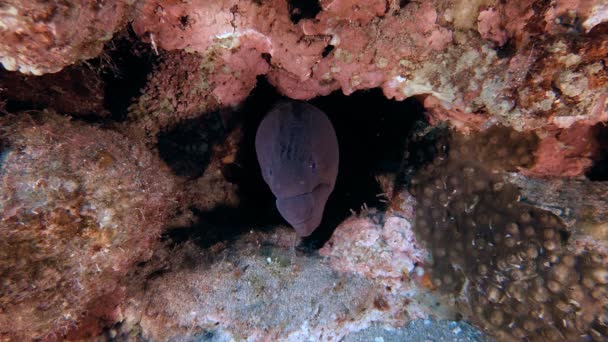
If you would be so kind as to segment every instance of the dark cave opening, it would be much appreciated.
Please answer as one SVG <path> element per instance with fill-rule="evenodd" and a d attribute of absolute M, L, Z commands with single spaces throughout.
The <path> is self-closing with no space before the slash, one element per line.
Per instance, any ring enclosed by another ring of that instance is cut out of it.
<path fill-rule="evenodd" d="M 153 52 L 150 44 L 143 43 L 136 35 L 130 25 L 114 38 L 104 47 L 104 51 L 100 56 L 89 62 L 99 69 L 104 83 L 104 106 L 110 111 L 112 120 L 122 121 L 127 118 L 128 108 L 132 101 L 146 84 L 148 75 L 152 70 L 158 58 Z"/>
<path fill-rule="evenodd" d="M 422 106 L 415 98 L 402 101 L 387 100 L 380 89 L 366 90 L 347 96 L 337 92 L 308 101 L 327 114 L 336 131 L 340 150 L 339 172 L 334 190 L 326 205 L 322 223 L 309 238 L 304 238 L 300 247 L 305 250 L 319 249 L 330 237 L 337 225 L 364 205 L 382 210 L 386 209 L 386 202 L 378 195 L 383 192 L 376 179 L 377 174 L 400 173 L 408 138 L 414 129 L 426 125 Z M 252 229 L 262 230 L 285 222 L 275 207 L 275 199 L 260 173 L 254 147 L 255 135 L 258 125 L 271 107 L 281 97 L 264 77 L 259 77 L 257 86 L 242 106 L 232 114 L 234 124 L 241 127 L 243 136 L 235 162 L 224 167 L 222 172 L 227 180 L 238 185 L 239 207 L 223 207 L 204 212 L 193 209 L 201 222 L 191 227 L 181 227 L 168 232 L 165 237 L 175 242 L 194 239 L 202 246 L 207 247 L 218 241 L 229 240 Z M 189 165 L 183 169 L 192 170 L 194 165 L 202 171 L 208 161 L 190 153 L 176 153 L 175 142 L 179 135 L 183 141 L 196 141 L 197 128 L 161 136 L 159 143 L 161 154 L 172 153 L 174 157 L 180 155 L 184 160 L 175 161 L 176 165 Z M 169 136 L 174 143 L 160 143 Z M 162 144 L 173 147 L 164 150 Z M 415 163 L 409 168 L 415 168 Z"/>
<path fill-rule="evenodd" d="M 0 65 L 0 98 L 4 103 L 4 110 L 13 113 L 21 111 L 51 109 L 63 114 L 70 115 L 77 119 L 92 122 L 122 121 L 127 118 L 128 107 L 146 83 L 148 75 L 152 70 L 157 58 L 149 45 L 140 41 L 130 27 L 119 33 L 105 45 L 102 53 L 97 57 L 68 66 L 55 73 L 47 73 L 41 76 L 27 75 L 14 71 L 7 71 Z"/>
<path fill-rule="evenodd" d="M 599 153 L 592 166 L 588 171 L 586 175 L 589 180 L 594 181 L 608 181 L 608 125 L 605 123 L 600 123 L 594 127 L 595 133 L 595 138 L 598 143 L 599 147 Z"/>
<path fill-rule="evenodd" d="M 322 9 L 318 0 L 288 0 L 289 11 L 291 20 L 295 25 L 302 19 L 311 19 L 316 17 L 316 16 Z"/>
<path fill-rule="evenodd" d="M 421 103 L 413 98 L 402 101 L 388 100 L 379 88 L 365 91 L 359 91 L 347 96 L 338 91 L 327 96 L 314 99 L 310 102 L 325 112 L 333 123 L 338 139 L 340 151 L 340 164 L 335 188 L 327 203 L 324 218 L 320 227 L 304 242 L 310 247 L 316 249 L 321 247 L 329 238 L 338 224 L 351 215 L 351 210 L 359 211 L 363 205 L 385 211 L 387 204 L 379 194 L 383 192 L 375 176 L 382 174 L 397 174 L 401 171 L 404 154 L 408 139 L 414 129 L 426 122 Z"/>

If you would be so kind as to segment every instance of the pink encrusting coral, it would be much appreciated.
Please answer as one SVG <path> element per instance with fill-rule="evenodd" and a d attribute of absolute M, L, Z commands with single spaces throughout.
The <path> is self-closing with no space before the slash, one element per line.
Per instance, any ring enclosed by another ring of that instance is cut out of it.
<path fill-rule="evenodd" d="M 605 22 L 600 1 L 560 1 L 555 6 L 549 4 L 533 6 L 527 1 L 511 1 L 507 3 L 480 1 L 473 4 L 457 2 L 448 6 L 441 1 L 409 2 L 401 7 L 397 2 L 361 1 L 323 1 L 315 18 L 303 18 L 296 22 L 290 21 L 290 8 L 285 1 L 248 2 L 235 0 L 218 2 L 162 3 L 155 0 L 147 0 L 142 7 L 142 15 L 135 20 L 134 27 L 142 37 L 165 49 L 185 49 L 209 56 L 223 49 L 240 56 L 231 60 L 222 57 L 210 77 L 219 79 L 222 86 L 213 92 L 223 105 L 237 103 L 252 89 L 255 75 L 266 73 L 270 81 L 284 94 L 292 98 L 307 99 L 339 89 L 347 95 L 357 90 L 381 87 L 388 97 L 402 99 L 417 95 L 433 95 L 447 111 L 453 106 L 461 107 L 465 112 L 479 114 L 522 129 L 543 127 L 549 117 L 555 117 L 567 125 L 588 119 L 598 122 L 605 116 L 605 98 L 606 71 L 598 66 L 607 49 L 605 35 L 601 30 L 592 30 Z M 587 23 L 587 32 L 575 39 L 569 35 L 567 16 Z M 224 80 L 229 74 L 237 86 L 226 87 Z M 597 82 L 585 84 L 581 80 L 592 78 Z M 239 70 L 244 72 L 225 72 L 220 69 Z M 592 41 L 601 43 L 590 49 Z M 599 110 L 601 114 L 591 117 L 593 112 Z M 260 57 L 269 63 L 266 68 Z"/>
<path fill-rule="evenodd" d="M 493 41 L 499 46 L 503 46 L 506 42 L 508 38 L 507 34 L 502 25 L 500 18 L 500 13 L 493 8 L 489 8 L 480 12 L 478 18 L 478 30 L 482 38 L 488 40 Z"/>
<path fill-rule="evenodd" d="M 56 72 L 67 66 L 79 61 L 95 57 L 101 52 L 104 44 L 112 38 L 113 33 L 121 29 L 131 14 L 133 1 L 118 0 L 100 1 L 47 1 L 43 2 L 31 1 L 10 0 L 3 2 L 0 11 L 0 63 L 8 70 L 17 70 L 23 73 L 37 75 Z"/>
<path fill-rule="evenodd" d="M 608 20 L 606 4 L 598 0 L 567 0 L 538 4 L 520 0 L 503 3 L 489 0 L 447 2 L 440 0 L 417 2 L 344 0 L 320 1 L 318 13 L 305 14 L 285 1 L 200 0 L 188 2 L 146 0 L 136 6 L 133 27 L 142 39 L 152 43 L 155 49 L 195 51 L 206 62 L 204 87 L 221 105 L 232 105 L 242 101 L 253 88 L 256 75 L 264 74 L 284 94 L 292 98 L 307 99 L 341 89 L 346 95 L 358 90 L 381 86 L 387 97 L 401 99 L 418 95 L 431 95 L 440 100 L 444 110 L 456 106 L 471 114 L 479 114 L 520 129 L 540 128 L 550 121 L 563 128 L 579 121 L 592 125 L 607 118 L 606 70 L 602 66 L 602 60 L 608 50 L 606 32 L 602 29 Z M 116 0 L 88 6 L 84 4 L 32 4 L 12 0 L 0 13 L 0 32 L 5 38 L 0 45 L 0 55 L 6 68 L 32 73 L 52 72 L 78 60 L 99 54 L 102 43 L 126 21 L 132 2 Z"/>
<path fill-rule="evenodd" d="M 0 339 L 25 340 L 40 338 L 60 339 L 69 334 L 74 337 L 99 334 L 104 321 L 114 322 L 120 315 L 117 306 L 125 297 L 120 281 L 134 264 L 149 258 L 162 228 L 176 206 L 176 184 L 166 167 L 143 145 L 119 133 L 72 121 L 68 117 L 46 112 L 34 114 L 8 115 L 0 118 L 0 274 L 2 280 L 0 287 Z"/>
<path fill-rule="evenodd" d="M 354 273 L 372 279 L 380 278 L 387 282 L 394 282 L 399 283 L 413 271 L 416 264 L 420 263 L 424 260 L 425 252 L 417 243 L 410 222 L 406 219 L 393 214 L 388 214 L 384 218 L 382 213 L 372 211 L 369 215 L 363 215 L 359 217 L 351 217 L 339 225 L 332 237 L 320 251 L 321 255 L 328 257 L 333 268 L 343 272 Z"/>
<path fill-rule="evenodd" d="M 535 176 L 578 176 L 585 173 L 593 164 L 593 160 L 597 158 L 599 150 L 598 142 L 594 139 L 594 135 L 595 130 L 594 126 L 589 126 L 578 123 L 567 129 L 560 129 L 556 128 L 544 130 L 538 150 L 536 151 L 537 163 L 529 170 L 525 170 L 524 174 Z"/>
<path fill-rule="evenodd" d="M 212 93 L 221 104 L 237 104 L 242 102 L 256 85 L 256 76 L 267 73 L 269 66 L 260 53 L 260 49 L 267 50 L 270 48 L 268 40 L 263 36 L 253 31 L 245 33 L 241 44 L 237 42 L 227 42 L 227 44 L 234 44 L 239 47 L 234 51 L 222 49 L 218 52 L 220 55 L 218 59 L 218 69 L 210 75 L 210 82 L 213 86 Z"/>

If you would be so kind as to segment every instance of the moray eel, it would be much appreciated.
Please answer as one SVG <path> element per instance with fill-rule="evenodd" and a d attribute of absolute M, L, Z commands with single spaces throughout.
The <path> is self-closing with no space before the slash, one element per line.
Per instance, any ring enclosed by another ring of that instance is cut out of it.
<path fill-rule="evenodd" d="M 258 162 L 265 181 L 276 198 L 276 206 L 281 215 L 296 231 L 299 236 L 309 236 L 321 223 L 326 202 L 334 187 L 338 171 L 339 159 L 338 141 L 333 127 L 325 113 L 308 103 L 296 101 L 280 101 L 269 111 L 260 124 L 256 133 L 255 145 Z"/>

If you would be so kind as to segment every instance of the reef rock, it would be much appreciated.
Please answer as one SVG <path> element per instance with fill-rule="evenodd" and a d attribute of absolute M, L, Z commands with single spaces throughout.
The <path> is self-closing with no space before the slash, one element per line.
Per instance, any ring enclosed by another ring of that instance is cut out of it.
<path fill-rule="evenodd" d="M 541 127 L 548 122 L 564 128 L 578 121 L 591 124 L 607 119 L 606 71 L 602 62 L 608 51 L 608 41 L 605 30 L 606 6 L 602 1 L 559 1 L 534 5 L 527 1 L 458 1 L 447 4 L 443 1 L 414 2 L 322 1 L 319 7 L 295 8 L 284 1 L 194 1 L 187 3 L 169 3 L 147 0 L 142 7 L 142 14 L 134 21 L 134 28 L 142 37 L 167 50 L 184 49 L 207 56 L 221 54 L 222 67 L 213 74 L 230 74 L 239 91 L 247 94 L 253 86 L 250 80 L 263 72 L 281 92 L 292 98 L 307 99 L 339 89 L 348 94 L 360 89 L 382 87 L 387 97 L 401 99 L 418 95 L 435 97 L 444 110 L 475 114 L 482 121 L 495 119 L 521 129 Z M 221 103 L 232 104 L 244 95 L 235 96 L 237 88 L 223 86 L 214 89 Z"/>
<path fill-rule="evenodd" d="M 135 263 L 149 258 L 161 229 L 175 206 L 175 183 L 167 168 L 142 145 L 116 132 L 73 121 L 66 117 L 48 112 L 35 114 L 8 115 L 0 118 L 0 221 L 0 338 L 15 339 L 80 337 L 99 334 L 100 324 L 107 321 L 113 322 L 121 314 L 117 305 L 124 299 L 125 290 L 120 281 Z"/>
<path fill-rule="evenodd" d="M 140 272 L 141 281 L 134 282 L 128 297 L 132 299 L 124 306 L 124 320 L 114 334 L 125 337 L 136 332 L 145 339 L 164 340 L 214 339 L 227 341 L 243 339 L 255 341 L 272 340 L 294 341 L 307 340 L 338 340 L 353 331 L 357 331 L 375 323 L 402 325 L 413 318 L 428 317 L 428 312 L 421 304 L 420 293 L 415 289 L 413 281 L 407 277 L 408 267 L 403 268 L 405 276 L 399 275 L 395 281 L 403 285 L 398 288 L 391 284 L 361 276 L 351 272 L 337 273 L 322 257 L 311 255 L 301 255 L 293 246 L 294 233 L 286 228 L 280 228 L 271 233 L 252 232 L 242 235 L 233 243 L 219 242 L 205 249 L 190 242 L 159 251 L 146 268 L 148 272 Z M 371 242 L 380 247 L 382 242 Z"/>
<path fill-rule="evenodd" d="M 10 0 L 3 3 L 0 9 L 0 63 L 8 70 L 16 70 L 26 74 L 40 75 L 46 73 L 54 73 L 73 63 L 97 56 L 102 50 L 104 43 L 112 38 L 113 33 L 121 29 L 129 17 L 133 2 L 122 0 L 98 1 L 50 1 L 46 2 L 32 1 Z"/>

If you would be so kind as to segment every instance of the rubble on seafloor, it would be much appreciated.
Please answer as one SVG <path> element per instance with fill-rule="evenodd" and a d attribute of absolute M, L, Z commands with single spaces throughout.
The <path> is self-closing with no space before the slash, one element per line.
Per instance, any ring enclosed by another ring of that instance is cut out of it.
<path fill-rule="evenodd" d="M 319 256 L 304 254 L 293 245 L 294 233 L 286 228 L 280 228 L 269 233 L 252 232 L 243 234 L 233 243 L 220 242 L 204 250 L 191 241 L 163 252 L 148 264 L 163 271 L 150 278 L 134 283 L 129 302 L 123 309 L 125 320 L 118 329 L 127 334 L 134 330 L 140 332 L 143 338 L 153 340 L 170 340 L 189 339 L 205 334 L 228 340 L 250 339 L 257 340 L 336 340 L 373 322 L 396 323 L 413 318 L 426 317 L 425 310 L 420 303 L 421 296 L 406 275 L 414 268 L 404 260 L 415 260 L 416 255 L 410 255 L 411 251 L 403 251 L 404 265 L 400 265 L 396 275 L 377 275 L 386 278 L 395 278 L 390 284 L 354 274 L 338 273 Z M 367 219 L 362 217 L 359 224 L 356 220 L 345 225 L 367 225 Z M 390 261 L 379 259 L 380 264 Z"/>
<path fill-rule="evenodd" d="M 608 341 L 607 159 L 608 82 L 608 5 L 602 0 L 509 1 L 483 0 L 382 1 L 378 0 L 197 0 L 30 1 L 8 0 L 0 6 L 0 340 L 186 340 L 391 341 L 395 340 L 530 341 Z M 340 173 L 320 228 L 308 239 L 298 240 L 276 213 L 272 195 L 261 180 L 251 145 L 256 125 L 274 101 L 282 97 L 309 100 L 329 115 L 340 140 Z"/>

